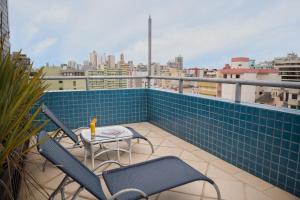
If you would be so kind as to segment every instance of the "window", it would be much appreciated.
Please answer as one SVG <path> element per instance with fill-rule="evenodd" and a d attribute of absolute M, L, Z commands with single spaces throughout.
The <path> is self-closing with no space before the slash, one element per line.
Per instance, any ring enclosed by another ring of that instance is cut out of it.
<path fill-rule="evenodd" d="M 227 74 L 225 74 L 224 73 L 223 78 L 227 78 Z"/>
<path fill-rule="evenodd" d="M 290 108 L 292 109 L 296 109 L 296 106 L 295 105 L 291 105 Z"/>
<path fill-rule="evenodd" d="M 232 74 L 231 73 L 230 78 L 232 78 Z"/>
<path fill-rule="evenodd" d="M 63 88 L 59 88 L 59 90 L 63 90 Z"/>
<path fill-rule="evenodd" d="M 260 90 L 259 95 L 262 95 L 264 93 L 261 91 Z"/>
<path fill-rule="evenodd" d="M 240 78 L 240 75 L 238 74 L 237 73 L 236 78 Z"/>
<path fill-rule="evenodd" d="M 288 91 L 287 93 L 286 91 L 285 101 L 288 101 L 289 95 Z"/>
<path fill-rule="evenodd" d="M 63 83 L 63 81 L 59 81 L 59 83 Z"/>
<path fill-rule="evenodd" d="M 291 98 L 294 100 L 297 100 L 298 95 L 295 93 L 293 93 Z"/>
<path fill-rule="evenodd" d="M 73 87 L 76 87 L 76 81 L 73 81 Z"/>
<path fill-rule="evenodd" d="M 283 94 L 278 96 L 281 98 L 280 99 L 280 101 L 283 101 Z"/>

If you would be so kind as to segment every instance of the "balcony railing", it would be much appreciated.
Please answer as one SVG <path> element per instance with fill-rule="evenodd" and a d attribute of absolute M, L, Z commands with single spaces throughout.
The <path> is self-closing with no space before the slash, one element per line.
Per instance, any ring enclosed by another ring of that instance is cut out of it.
<path fill-rule="evenodd" d="M 47 80 L 86 80 L 86 90 L 90 90 L 89 80 L 95 79 L 99 80 L 118 79 L 148 79 L 148 88 L 152 87 L 151 86 L 151 80 L 173 80 L 178 81 L 178 92 L 181 93 L 183 92 L 183 81 L 203 82 L 218 83 L 231 84 L 235 85 L 235 93 L 234 97 L 236 103 L 241 101 L 241 95 L 242 85 L 261 86 L 273 87 L 282 88 L 300 89 L 300 82 L 291 82 L 271 81 L 249 80 L 235 79 L 213 78 L 186 77 L 180 77 L 160 76 L 46 76 L 42 79 Z"/>

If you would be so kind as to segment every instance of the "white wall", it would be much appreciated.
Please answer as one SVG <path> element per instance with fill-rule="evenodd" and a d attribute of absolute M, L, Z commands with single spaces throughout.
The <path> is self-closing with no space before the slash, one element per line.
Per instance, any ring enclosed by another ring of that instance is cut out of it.
<path fill-rule="evenodd" d="M 256 86 L 251 86 L 243 85 L 241 91 L 241 101 L 243 102 L 247 102 L 254 103 L 255 101 L 255 96 Z M 235 85 L 233 84 L 222 84 L 222 86 L 221 97 L 225 99 L 235 100 Z M 241 74 L 239 79 L 237 79 L 234 77 L 237 75 L 233 74 L 232 76 L 232 79 L 236 79 L 236 80 L 242 79 L 247 80 L 256 80 L 256 73 L 244 73 L 246 74 Z M 226 77 L 230 79 L 230 75 L 226 75 L 228 76 Z"/>
<path fill-rule="evenodd" d="M 249 62 L 231 62 L 231 67 L 234 68 L 249 68 Z M 240 65 L 242 66 L 239 66 Z"/>

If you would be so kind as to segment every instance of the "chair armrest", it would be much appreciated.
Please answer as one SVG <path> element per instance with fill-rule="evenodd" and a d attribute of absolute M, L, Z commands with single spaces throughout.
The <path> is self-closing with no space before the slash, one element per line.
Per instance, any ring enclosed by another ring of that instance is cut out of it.
<path fill-rule="evenodd" d="M 119 165 L 121 167 L 125 166 L 126 165 L 122 165 L 120 162 L 113 160 L 107 160 L 109 161 L 105 161 L 101 163 L 92 170 L 94 172 L 99 168 L 103 166 L 104 165 L 112 163 Z M 96 174 L 97 176 L 102 175 L 102 172 L 98 174 Z"/>
<path fill-rule="evenodd" d="M 128 188 L 126 189 L 120 190 L 120 191 L 116 193 L 112 196 L 109 198 L 106 199 L 109 200 L 114 200 L 120 196 L 121 195 L 125 193 L 131 192 L 135 192 L 141 194 L 144 198 L 148 200 L 148 195 L 146 193 L 139 189 L 135 188 Z"/>
<path fill-rule="evenodd" d="M 79 131 L 83 129 L 89 129 L 89 127 L 78 127 L 80 128 L 73 129 L 73 132 L 77 134 L 77 131 Z"/>

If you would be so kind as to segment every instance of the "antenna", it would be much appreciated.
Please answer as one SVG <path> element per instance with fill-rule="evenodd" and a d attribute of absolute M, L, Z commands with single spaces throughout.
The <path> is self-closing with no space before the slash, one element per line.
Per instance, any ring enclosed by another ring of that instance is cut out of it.
<path fill-rule="evenodd" d="M 150 15 L 149 14 L 148 25 L 148 76 L 151 76 L 152 72 L 151 74 L 151 38 L 152 20 Z M 150 86 L 151 82 L 149 77 L 148 80 L 148 88 L 150 88 L 151 84 Z"/>

